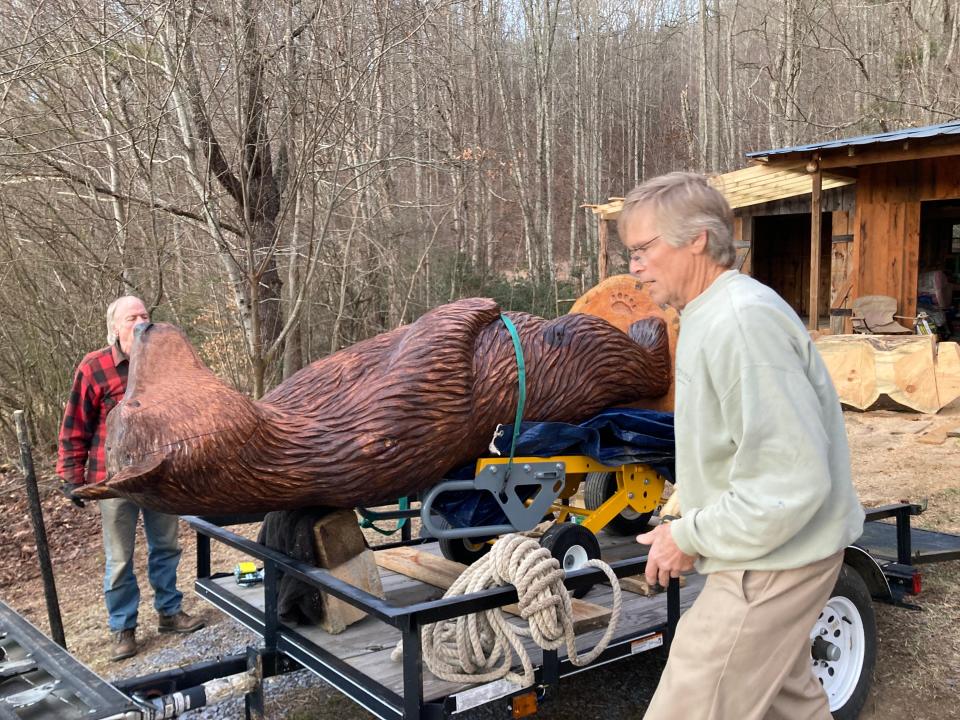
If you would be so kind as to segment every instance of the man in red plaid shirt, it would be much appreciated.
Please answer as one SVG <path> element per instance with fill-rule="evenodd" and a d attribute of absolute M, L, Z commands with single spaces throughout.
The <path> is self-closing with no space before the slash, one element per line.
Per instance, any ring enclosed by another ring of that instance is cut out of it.
<path fill-rule="evenodd" d="M 129 500 L 118 498 L 99 501 L 105 551 L 104 593 L 114 645 L 112 659 L 121 660 L 135 655 L 137 650 L 135 633 L 140 596 L 139 587 L 132 567 L 138 516 L 142 512 L 148 551 L 148 577 L 154 592 L 154 604 L 159 616 L 158 631 L 187 633 L 200 629 L 204 623 L 182 611 L 182 593 L 176 588 L 176 574 L 181 552 L 177 541 L 178 517 L 141 508 Z M 107 309 L 108 346 L 85 356 L 78 366 L 60 432 L 57 472 L 64 481 L 64 494 L 82 508 L 84 502 L 72 494 L 76 487 L 106 480 L 105 443 L 107 415 L 124 397 L 129 366 L 128 354 L 133 343 L 135 325 L 149 321 L 149 313 L 140 298 L 125 296 L 114 301 Z"/>

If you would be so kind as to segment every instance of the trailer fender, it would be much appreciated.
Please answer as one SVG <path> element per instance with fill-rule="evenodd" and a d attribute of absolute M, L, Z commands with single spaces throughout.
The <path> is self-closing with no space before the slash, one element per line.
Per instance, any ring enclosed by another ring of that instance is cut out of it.
<path fill-rule="evenodd" d="M 893 596 L 887 579 L 881 567 L 871 555 L 861 548 L 851 545 L 846 548 L 844 556 L 844 564 L 848 565 L 858 573 L 864 581 L 873 598 L 886 601 L 893 601 Z"/>

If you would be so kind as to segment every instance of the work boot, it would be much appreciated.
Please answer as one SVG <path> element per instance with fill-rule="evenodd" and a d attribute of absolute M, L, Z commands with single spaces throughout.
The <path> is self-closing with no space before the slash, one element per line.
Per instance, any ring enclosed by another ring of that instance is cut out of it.
<path fill-rule="evenodd" d="M 135 636 L 135 629 L 131 628 L 114 633 L 114 640 L 113 653 L 110 659 L 113 661 L 118 661 L 129 658 L 137 654 L 137 646 Z"/>
<path fill-rule="evenodd" d="M 159 614 L 158 628 L 158 632 L 165 633 L 192 633 L 204 627 L 205 623 L 201 618 L 195 618 L 182 610 L 172 615 Z"/>

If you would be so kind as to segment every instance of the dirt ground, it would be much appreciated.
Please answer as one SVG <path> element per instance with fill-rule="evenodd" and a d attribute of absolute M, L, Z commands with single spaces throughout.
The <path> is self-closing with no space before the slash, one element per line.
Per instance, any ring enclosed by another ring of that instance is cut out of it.
<path fill-rule="evenodd" d="M 960 560 L 928 567 L 924 574 L 924 591 L 917 600 L 920 612 L 877 604 L 879 647 L 873 690 L 861 719 L 874 720 L 910 717 L 921 720 L 960 717 Z M 960 427 L 960 403 L 953 403 L 934 417 L 889 410 L 845 413 L 856 486 L 864 505 L 873 506 L 903 500 L 928 503 L 928 510 L 914 522 L 919 527 L 960 534 L 960 439 L 947 438 L 940 444 L 922 442 L 949 428 Z M 44 497 L 43 508 L 69 651 L 104 676 L 122 675 L 123 665 L 108 661 L 109 645 L 101 591 L 103 560 L 98 514 L 93 506 L 78 510 L 54 492 L 56 486 L 49 458 L 35 458 Z M 45 631 L 49 632 L 34 539 L 21 478 L 15 463 L 0 464 L 0 506 L 4 510 L 0 531 L 0 597 Z M 180 585 L 185 591 L 185 610 L 203 615 L 208 623 L 232 622 L 193 595 L 195 538 L 185 528 L 180 532 L 185 555 L 181 564 Z M 177 646 L 184 638 L 157 634 L 147 588 L 141 607 L 140 643 L 143 651 Z M 223 548 L 214 551 L 214 568 L 229 571 L 240 557 Z M 138 568 L 145 568 L 145 553 L 142 541 L 138 547 Z M 547 708 L 540 715 L 547 717 L 564 716 Z"/>

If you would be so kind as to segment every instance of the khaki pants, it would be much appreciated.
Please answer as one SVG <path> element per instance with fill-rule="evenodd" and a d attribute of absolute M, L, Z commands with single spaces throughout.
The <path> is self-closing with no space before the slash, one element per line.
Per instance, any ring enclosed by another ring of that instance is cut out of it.
<path fill-rule="evenodd" d="M 681 618 L 664 673 L 645 716 L 646 720 L 830 720 L 826 695 L 812 673 L 809 634 L 832 591 L 842 563 L 843 551 L 802 568 L 784 571 L 733 571 L 712 573 L 694 604 Z"/>

